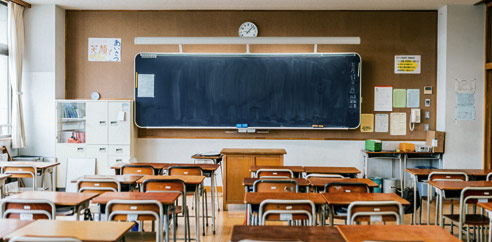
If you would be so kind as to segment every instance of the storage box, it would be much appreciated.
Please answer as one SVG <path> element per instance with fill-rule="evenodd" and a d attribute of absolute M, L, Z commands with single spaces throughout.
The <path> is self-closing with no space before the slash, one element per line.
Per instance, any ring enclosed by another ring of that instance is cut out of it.
<path fill-rule="evenodd" d="M 400 143 L 400 151 L 403 152 L 415 152 L 415 144 L 411 143 Z"/>
<path fill-rule="evenodd" d="M 442 153 L 444 152 L 445 132 L 435 131 L 427 131 L 426 141 L 426 145 L 428 146 L 432 146 L 433 148 L 433 152 L 436 153 Z"/>
<path fill-rule="evenodd" d="M 382 149 L 382 144 L 381 140 L 366 140 L 365 143 L 365 149 L 368 151 L 381 151 Z"/>

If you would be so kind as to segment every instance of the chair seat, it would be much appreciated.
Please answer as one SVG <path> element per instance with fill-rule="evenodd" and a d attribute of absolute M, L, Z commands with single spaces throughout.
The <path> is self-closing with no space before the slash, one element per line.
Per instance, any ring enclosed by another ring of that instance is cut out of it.
<path fill-rule="evenodd" d="M 489 218 L 486 216 L 478 214 L 467 214 L 465 218 L 465 223 L 463 224 L 470 225 L 488 225 L 489 223 Z M 459 215 L 457 214 L 445 214 L 447 215 L 443 215 L 443 217 L 457 223 L 459 223 Z"/>
<path fill-rule="evenodd" d="M 182 210 L 182 206 L 177 206 L 175 209 L 175 213 L 178 214 L 182 213 L 183 209 Z M 172 213 L 172 211 L 169 211 L 169 215 L 173 214 Z"/>
<path fill-rule="evenodd" d="M 155 242 L 156 240 L 156 233 L 154 232 L 127 232 L 124 237 L 126 242 Z"/>

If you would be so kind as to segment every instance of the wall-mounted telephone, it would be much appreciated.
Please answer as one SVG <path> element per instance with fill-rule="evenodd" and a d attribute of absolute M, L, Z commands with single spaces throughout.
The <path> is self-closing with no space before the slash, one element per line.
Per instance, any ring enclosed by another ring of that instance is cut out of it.
<path fill-rule="evenodd" d="M 414 129 L 415 122 L 416 123 L 420 123 L 421 121 L 421 110 L 419 109 L 411 109 L 410 117 L 410 121 L 409 128 L 412 132 Z"/>

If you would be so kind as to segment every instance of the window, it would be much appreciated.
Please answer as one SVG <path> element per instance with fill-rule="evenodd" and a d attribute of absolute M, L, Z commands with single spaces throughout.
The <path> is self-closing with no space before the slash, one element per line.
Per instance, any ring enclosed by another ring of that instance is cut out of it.
<path fill-rule="evenodd" d="M 10 109 L 11 93 L 10 86 L 8 78 L 8 47 L 7 49 L 8 38 L 7 33 L 8 35 L 8 23 L 7 21 L 8 17 L 8 13 L 7 4 L 1 1 L 0 2 L 0 138 L 10 136 Z"/>

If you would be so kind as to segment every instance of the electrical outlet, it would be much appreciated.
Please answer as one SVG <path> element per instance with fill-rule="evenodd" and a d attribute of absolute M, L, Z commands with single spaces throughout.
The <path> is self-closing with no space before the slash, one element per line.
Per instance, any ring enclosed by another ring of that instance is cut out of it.
<path fill-rule="evenodd" d="M 426 107 L 430 107 L 431 105 L 431 99 L 425 99 L 425 105 Z"/>
<path fill-rule="evenodd" d="M 430 128 L 430 124 L 425 124 L 424 127 L 424 131 L 428 131 Z"/>

